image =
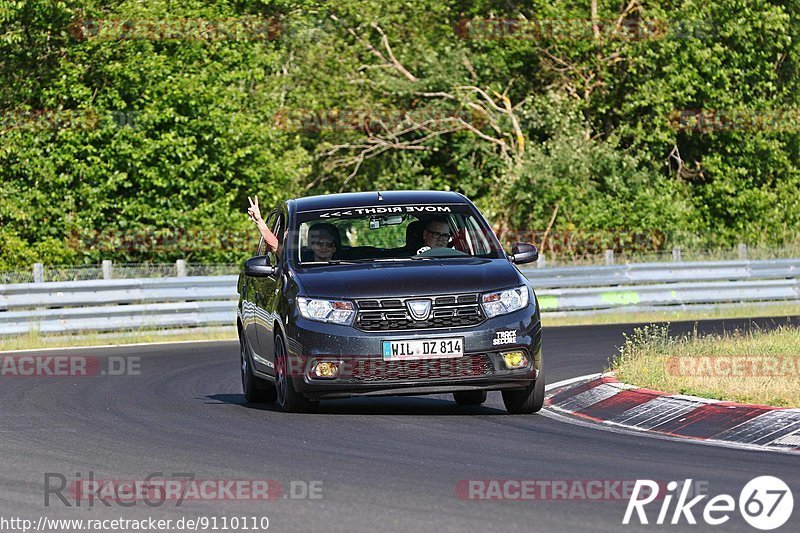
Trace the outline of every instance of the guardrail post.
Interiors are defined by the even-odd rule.
[[[681,262],[681,249],[678,247],[674,248],[673,247],[672,254],[673,262]]]
[[[111,280],[113,275],[112,270],[112,260],[102,260],[102,274],[104,280]]]
[[[605,250],[605,263],[608,265],[613,265],[614,263],[614,252],[612,249],[609,249]]]
[[[545,268],[546,264],[546,259],[544,254],[540,253],[536,262],[536,267],[539,268]]]
[[[738,255],[740,260],[747,260],[747,245],[744,243],[739,243],[738,248]]]
[[[33,283],[44,283],[43,267],[43,263],[35,263],[33,266]]]
[[[178,259],[176,262],[176,268],[177,276],[180,277],[186,277],[187,275],[187,268],[186,261],[182,259]]]

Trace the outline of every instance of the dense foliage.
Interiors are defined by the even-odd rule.
[[[800,3],[777,0],[655,1],[535,0],[531,2],[418,0],[412,2],[247,0],[188,1],[0,0],[0,268],[59,263],[187,259],[213,262],[237,260],[250,253],[256,233],[245,215],[248,194],[258,194],[264,206],[288,196],[355,190],[432,188],[458,190],[475,200],[503,235],[543,230],[600,232],[622,235],[655,235],[646,246],[730,246],[738,241],[775,245],[796,237],[800,221],[800,72]]]

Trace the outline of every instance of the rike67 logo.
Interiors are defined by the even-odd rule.
[[[697,524],[695,513],[702,514],[703,521],[710,525],[721,525],[729,520],[732,512],[736,511],[737,503],[733,496],[726,494],[717,495],[707,501],[704,506],[698,505],[707,495],[703,494],[690,499],[692,480],[688,479],[680,484],[673,480],[666,485],[666,494],[659,494],[659,490],[663,485],[651,480],[637,480],[627,506],[622,524],[630,524],[634,514],[641,524],[650,524],[645,507],[659,498],[661,504],[655,524],[661,525],[668,523],[673,525],[682,524]],[[785,524],[792,515],[793,507],[793,496],[790,487],[780,479],[772,476],[761,476],[753,479],[744,486],[738,497],[738,510],[745,521],[753,527],[762,530],[773,530]],[[670,517],[670,509],[675,495],[677,500]],[[680,495],[676,492],[680,486]]]

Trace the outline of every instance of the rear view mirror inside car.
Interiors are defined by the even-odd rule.
[[[404,221],[405,217],[402,215],[391,215],[389,216],[379,217],[375,217],[370,219],[370,229],[377,229],[384,226],[399,225]]]

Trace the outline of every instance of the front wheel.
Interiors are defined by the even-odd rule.
[[[543,406],[545,393],[545,385],[544,374],[541,369],[536,380],[525,388],[502,391],[502,396],[505,407],[510,414],[529,414],[537,412],[541,410]]]
[[[279,407],[285,412],[301,413],[313,411],[318,406],[318,402],[311,402],[299,393],[295,391],[292,376],[290,375],[285,346],[281,336],[275,337],[275,365],[277,397],[276,401]]]
[[[252,403],[270,403],[274,402],[277,396],[275,386],[265,380],[259,378],[254,375],[252,369],[252,362],[246,341],[240,337],[240,362],[242,385],[244,396],[247,402]]]

